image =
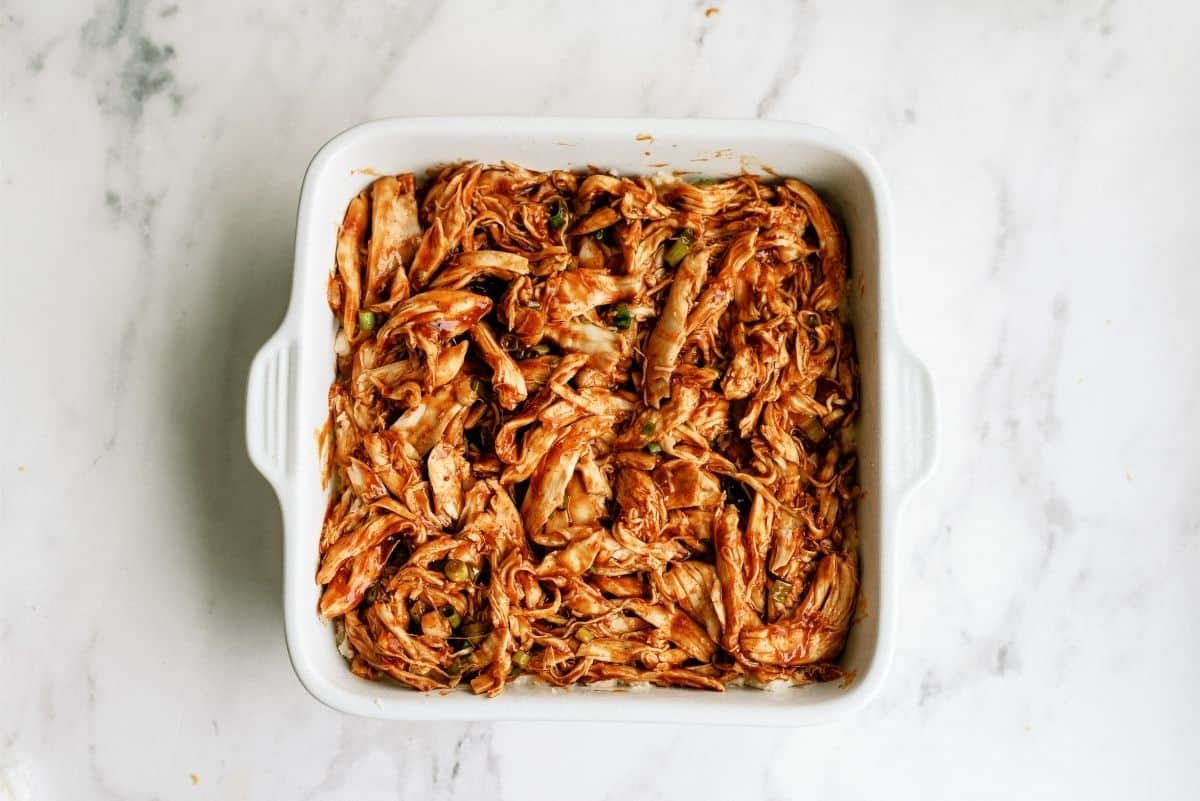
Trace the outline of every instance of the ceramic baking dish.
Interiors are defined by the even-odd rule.
[[[361,125],[337,136],[317,153],[304,178],[299,207],[292,297],[285,321],[255,357],[250,371],[247,407],[247,436],[250,458],[277,491],[283,514],[285,543],[284,604],[287,646],[299,680],[318,700],[345,712],[390,719],[456,720],[527,719],[648,721],[796,725],[828,721],[861,704],[881,683],[891,655],[896,627],[897,520],[904,497],[930,468],[933,455],[933,395],[929,374],[902,344],[894,321],[889,200],[879,168],[867,154],[824,129],[775,122],[611,119],[421,118],[384,120]],[[415,171],[463,159],[491,162],[509,160],[534,169],[597,167],[629,175],[680,171],[696,177],[767,171],[800,177],[816,186],[839,214],[848,231],[852,287],[850,303],[861,363],[860,480],[865,493],[859,505],[863,604],[841,660],[851,680],[770,691],[735,687],[723,693],[671,688],[557,689],[534,684],[510,686],[493,700],[462,691],[425,694],[384,682],[372,683],[353,676],[337,650],[330,624],[318,615],[317,542],[327,498],[319,483],[314,433],[325,421],[327,391],[333,377],[335,321],[326,304],[326,282],[334,262],[335,236],[347,203],[377,175]]]

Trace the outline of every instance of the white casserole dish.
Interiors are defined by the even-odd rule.
[[[609,119],[423,118],[385,120],[364,124],[338,135],[321,149],[306,171],[299,205],[293,288],[286,320],[255,357],[250,371],[247,407],[247,439],[250,458],[277,491],[283,512],[285,544],[284,603],[287,645],[298,677],[313,696],[337,710],[374,717],[409,720],[603,720],[798,725],[827,721],[860,705],[881,683],[890,660],[896,627],[897,519],[904,497],[931,468],[934,450],[933,397],[930,375],[903,345],[896,329],[892,297],[890,211],[882,175],[871,156],[824,129],[776,122]],[[599,167],[625,174],[688,171],[698,177],[769,171],[801,178],[817,187],[847,227],[851,270],[850,306],[861,365],[862,405],[859,423],[860,482],[865,492],[859,510],[862,603],[841,661],[852,680],[770,691],[734,687],[724,693],[653,687],[614,691],[581,687],[565,690],[524,683],[510,686],[494,700],[460,692],[424,694],[392,684],[367,682],[353,675],[335,646],[331,625],[316,612],[320,589],[314,580],[326,494],[321,490],[314,434],[327,417],[327,391],[333,377],[335,321],[326,304],[326,282],[333,265],[336,233],[347,204],[375,175],[424,171],[433,166],[465,159],[514,162],[536,169]]]

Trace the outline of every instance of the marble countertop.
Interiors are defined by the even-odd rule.
[[[1200,204],[1200,15],[1195,4],[1113,2],[917,3],[853,10],[839,2],[397,4],[390,12],[352,2],[187,3],[153,0],[69,3],[0,0],[0,409],[0,799],[517,799],[977,797],[1186,798],[1200,793],[1200,414],[1200,266],[1195,235]],[[280,321],[286,305],[297,192],[306,161],[336,131],[372,117],[439,113],[759,117],[814,122],[845,132],[874,151],[890,181],[896,212],[900,321],[910,345],[933,369],[940,406],[940,464],[902,520],[901,629],[893,667],[882,693],[856,716],[836,726],[790,731],[655,726],[394,724],[343,717],[312,700],[292,675],[281,631],[281,522],[274,495],[243,452],[244,384],[250,357]]]

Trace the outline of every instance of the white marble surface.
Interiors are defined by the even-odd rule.
[[[400,4],[385,12],[367,3],[52,3],[0,0],[0,765],[0,799],[520,799],[976,797],[1195,798],[1200,789],[1200,316],[1200,181],[1200,16],[1194,3],[1076,2],[909,3],[869,8],[836,2],[722,2],[680,3]],[[773,117],[825,124],[859,139],[877,154],[891,183],[896,208],[900,318],[910,343],[937,375],[942,453],[935,476],[913,499],[903,524],[902,633],[885,690],[855,718],[830,728],[790,731],[575,725],[399,725],[345,718],[311,700],[293,677],[282,642],[279,509],[243,451],[243,390],[248,361],[285,311],[297,189],[306,161],[326,138],[355,122],[391,114],[472,113]]]

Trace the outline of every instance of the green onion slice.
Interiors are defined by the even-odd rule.
[[[551,214],[547,221],[548,227],[552,230],[561,230],[566,224],[567,220],[565,204],[560,201],[555,201],[551,208]]]
[[[689,246],[683,239],[675,239],[666,252],[664,258],[667,264],[672,267],[676,267],[688,254]]]
[[[444,567],[444,573],[448,579],[455,582],[464,583],[470,581],[470,573],[466,563],[460,560],[451,558],[446,560]]]
[[[617,307],[613,319],[613,323],[616,328],[623,330],[630,328],[632,321],[632,314],[629,306],[625,303],[620,303]]]

